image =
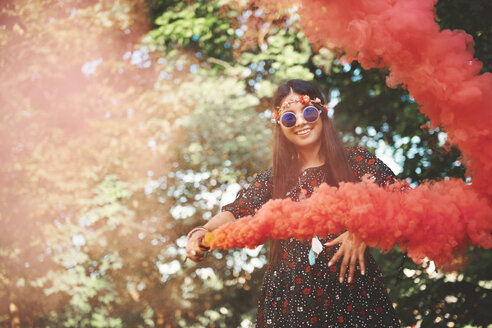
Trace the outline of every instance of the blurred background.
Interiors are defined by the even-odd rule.
[[[294,77],[314,81],[330,96],[330,112],[346,145],[364,145],[386,162],[402,178],[407,178],[415,185],[424,179],[464,178],[465,169],[459,160],[460,152],[446,143],[446,131],[426,129],[428,120],[404,90],[385,87],[385,70],[363,71],[357,63],[343,64],[328,49],[311,47],[300,28],[296,10],[272,11],[246,0],[175,1],[151,0],[0,0],[0,327],[251,327],[255,320],[257,299],[266,263],[267,247],[252,250],[216,251],[203,263],[184,262],[185,235],[192,227],[203,224],[251,180],[255,173],[271,166],[272,126],[270,100],[277,84]],[[492,327],[492,253],[470,248],[462,253],[450,267],[437,269],[431,261],[417,266],[396,249],[384,255],[373,250],[386,279],[386,285],[404,326],[437,327]],[[492,3],[488,0],[440,0],[436,6],[439,26],[448,29],[462,29],[474,37],[476,57],[484,63],[484,72],[492,69]]]

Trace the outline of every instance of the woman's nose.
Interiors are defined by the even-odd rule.
[[[297,113],[296,116],[296,125],[302,125],[307,123],[307,122],[304,117],[303,113]]]

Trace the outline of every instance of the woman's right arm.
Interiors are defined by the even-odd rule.
[[[199,248],[199,244],[201,239],[206,233],[206,231],[200,230],[193,233],[191,237],[187,240],[186,251],[188,258],[196,262],[203,260],[204,252]],[[216,229],[226,223],[236,220],[232,213],[228,211],[224,211],[219,213],[213,217],[203,226],[206,230],[210,232]]]
[[[201,238],[205,235],[207,231],[213,231],[224,224],[248,215],[252,215],[265,203],[271,198],[272,190],[272,182],[273,178],[271,169],[259,173],[249,187],[242,190],[237,194],[235,201],[222,207],[222,211],[210,219],[200,230],[193,232],[188,241],[186,247],[187,257],[194,261],[198,261],[203,260],[204,251],[200,250],[199,245]]]

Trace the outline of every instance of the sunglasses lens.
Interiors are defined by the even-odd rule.
[[[304,117],[307,122],[313,122],[317,120],[319,116],[319,112],[317,108],[311,106],[306,108],[305,108],[303,112]]]
[[[282,115],[281,122],[284,126],[289,128],[294,126],[296,123],[296,117],[293,113],[289,112]]]

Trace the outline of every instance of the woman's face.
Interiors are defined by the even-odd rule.
[[[320,116],[315,122],[310,123],[305,120],[303,114],[303,110],[308,106],[312,106],[312,104],[303,105],[299,102],[292,102],[288,108],[280,109],[280,117],[286,112],[293,112],[296,116],[296,122],[295,126],[291,128],[287,128],[280,123],[281,129],[286,138],[298,148],[298,149],[309,148],[316,146],[321,142],[322,128],[322,120]],[[301,95],[292,92],[282,100],[281,105],[290,101],[296,101]]]

